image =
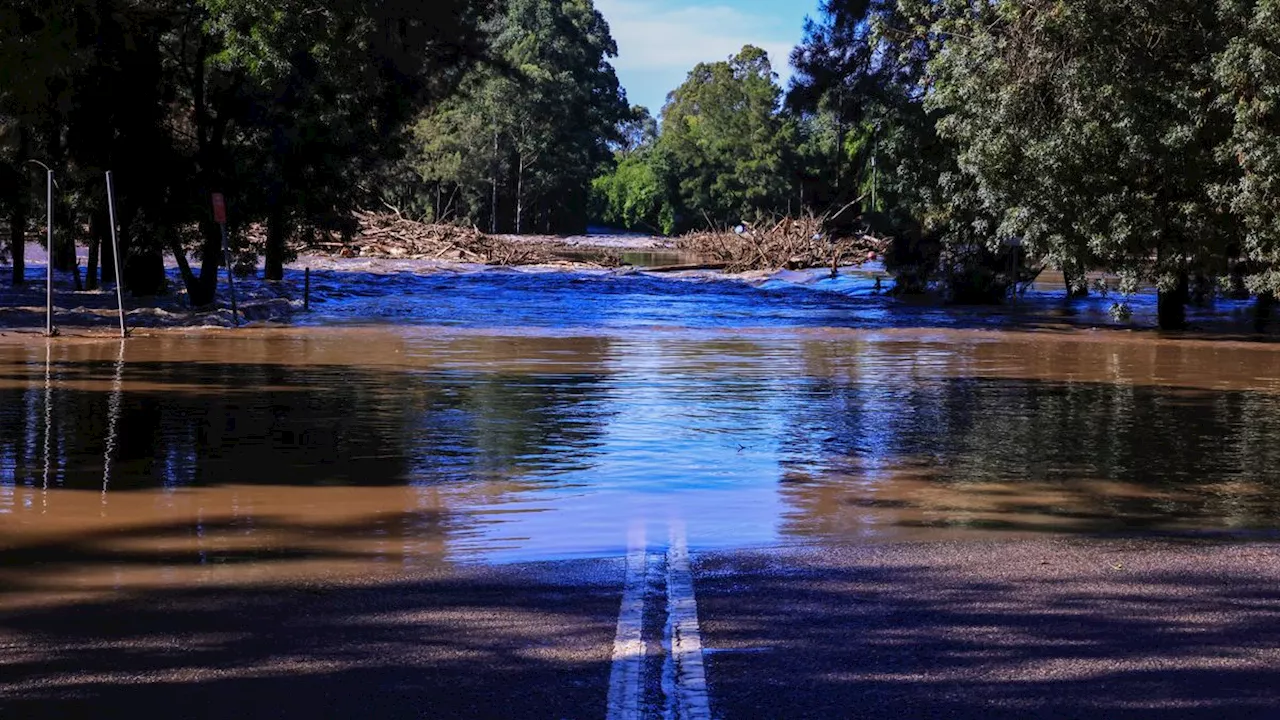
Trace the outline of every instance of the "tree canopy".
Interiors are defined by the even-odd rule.
[[[116,174],[128,267],[138,267],[130,282],[136,292],[154,292],[163,280],[162,250],[175,252],[193,304],[207,304],[214,296],[221,238],[209,215],[209,193],[223,191],[232,207],[234,227],[265,220],[270,228],[267,277],[279,277],[285,236],[315,228],[333,229],[364,192],[358,179],[397,156],[404,127],[420,108],[451,93],[466,69],[488,56],[482,23],[493,11],[483,0],[448,0],[427,4],[407,0],[345,1],[322,5],[288,2],[267,5],[239,0],[94,0],[16,1],[0,14],[0,67],[10,80],[0,92],[0,146],[15,282],[21,282],[23,242],[30,222],[28,160],[40,160],[58,171],[72,234],[89,227],[90,286],[97,282],[96,254],[107,229],[101,172],[111,168]],[[194,246],[204,263],[198,274],[186,266],[186,251]],[[78,238],[67,236],[55,251]]]
[[[673,233],[805,213],[841,218],[832,233],[869,232],[888,238],[887,262],[904,293],[940,287],[956,300],[998,300],[1017,286],[1011,266],[1062,268],[1072,294],[1087,292],[1086,272],[1118,273],[1123,294],[1150,283],[1160,291],[1162,325],[1180,326],[1185,305],[1220,291],[1273,298],[1280,285],[1280,0],[826,0],[789,59],[796,71],[788,89],[780,87],[773,60],[757,46],[693,68],[659,113],[628,105],[610,60],[618,53],[608,25],[591,0],[340,0],[320,5],[289,0],[267,5],[246,0],[12,0],[0,19],[0,210],[7,216],[15,282],[23,278],[23,241],[35,229],[36,160],[56,168],[61,184],[55,263],[70,270],[73,240],[89,244],[89,286],[99,282],[99,254],[108,230],[101,175],[116,172],[130,286],[137,292],[154,292],[165,277],[160,253],[174,253],[193,304],[213,300],[222,238],[209,217],[209,193],[222,191],[231,203],[233,239],[254,223],[267,227],[264,253],[267,278],[280,278],[290,237],[351,233],[355,209],[376,205],[424,219],[472,224],[494,232],[581,232],[592,221],[648,232]],[[202,267],[186,267],[192,251]]]
[[[600,164],[609,157],[609,142],[620,141],[616,129],[630,114],[610,60],[618,53],[607,24],[590,0],[510,0],[504,12],[487,25],[493,39],[492,52],[503,64],[481,69],[467,78],[460,92],[425,115],[418,126],[417,182],[409,187],[407,201],[426,205],[424,214],[435,219],[462,220],[482,225],[492,231],[583,231],[587,225],[589,188]]]

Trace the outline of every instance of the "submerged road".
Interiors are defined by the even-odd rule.
[[[90,717],[257,718],[835,718],[1274,718],[1280,705],[1280,547],[1274,544],[1063,539],[855,545],[685,555],[678,532],[632,547],[631,558],[415,571],[390,583],[382,576],[301,585],[124,591],[93,599],[24,596],[22,588],[6,587],[0,621],[0,717]]]

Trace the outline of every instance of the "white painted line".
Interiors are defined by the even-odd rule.
[[[663,689],[666,695],[665,716],[667,720],[710,720],[711,712],[706,680],[692,575],[690,568],[685,525],[674,521],[671,526],[670,545],[667,556],[667,577],[668,617],[663,639],[667,650],[663,670]]]
[[[649,586],[645,529],[643,525],[635,525],[629,534],[628,551],[623,594],[616,631],[608,695],[606,720],[642,720],[643,714],[642,670],[646,652],[643,636],[644,605]]]

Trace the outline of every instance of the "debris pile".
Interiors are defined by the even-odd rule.
[[[741,225],[731,230],[694,232],[677,239],[677,248],[723,265],[727,272],[825,267],[863,263],[869,254],[882,251],[881,242],[871,236],[835,237],[826,232],[824,219],[814,216],[797,218],[784,218],[769,225]]]
[[[422,223],[390,213],[360,212],[356,214],[358,229],[348,242],[314,241],[297,249],[301,251],[351,257],[367,257],[422,260],[422,259],[502,265],[521,265],[545,263],[554,259],[547,249],[534,244],[516,243],[486,235],[475,228],[449,224]]]

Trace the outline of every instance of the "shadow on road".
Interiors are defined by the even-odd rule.
[[[894,546],[786,556],[722,556],[703,559],[697,570],[704,643],[712,648],[709,677],[718,709],[724,718],[784,717],[1009,718],[1273,718],[1280,699],[1280,553],[1275,546],[1063,541]]]

